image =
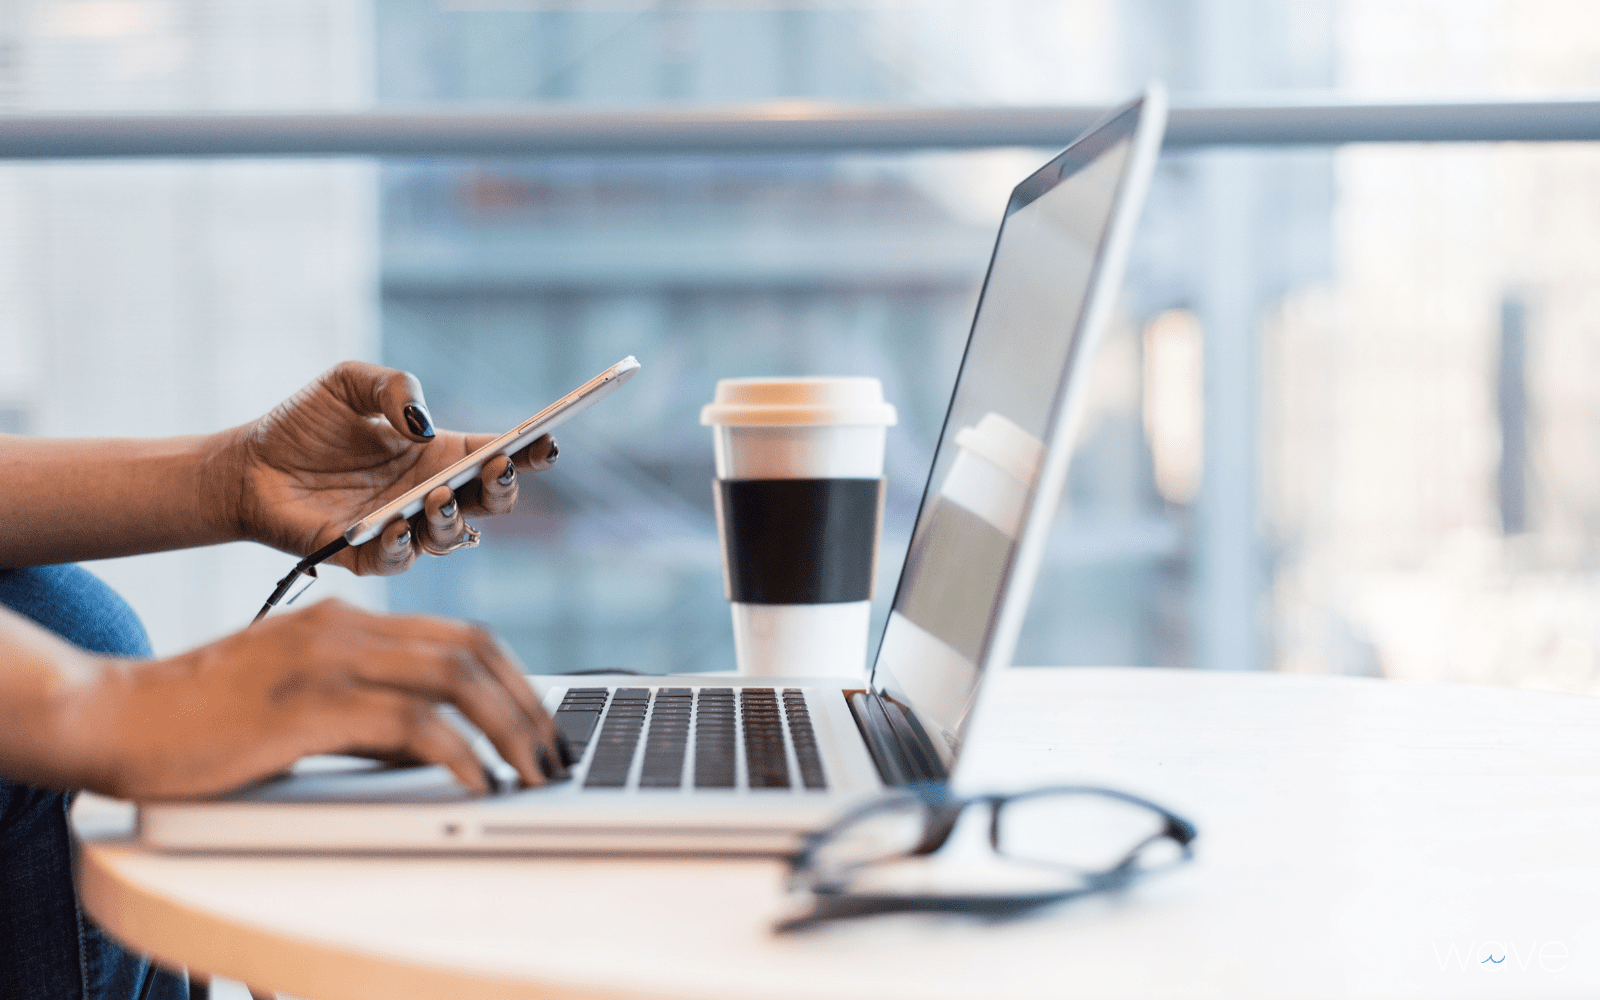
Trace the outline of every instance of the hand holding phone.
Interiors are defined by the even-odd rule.
[[[485,465],[500,455],[510,456],[617,389],[635,374],[641,365],[630,355],[490,442],[367,513],[344,529],[340,537],[303,559],[283,578],[256,616],[257,621],[283,598],[298,577],[303,574],[316,576],[314,567],[348,547],[361,545],[379,536],[389,524],[422,512],[427,495],[443,485],[455,490],[476,478]]]
[[[351,546],[360,545],[378,536],[387,525],[402,517],[410,517],[422,510],[426,496],[442,484],[454,490],[477,477],[486,463],[497,455],[510,455],[608,395],[630,379],[640,368],[639,362],[630,355],[563,397],[462,459],[363,517],[345,530],[344,539]]]

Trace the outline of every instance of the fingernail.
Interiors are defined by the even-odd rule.
[[[425,438],[432,439],[436,434],[429,414],[425,407],[418,404],[408,404],[403,411],[406,422],[412,433]]]
[[[557,459],[560,452],[559,445],[553,441],[546,457],[546,463],[554,463]]]
[[[570,767],[576,763],[576,758],[570,744],[563,734],[558,732],[556,736],[556,745],[562,759],[564,765]]]
[[[544,777],[548,780],[553,777],[553,769],[550,762],[547,749],[542,746],[537,748],[536,753],[536,760],[539,768]]]
[[[508,486],[515,480],[515,470],[514,465],[508,462],[506,470],[497,478],[497,482],[503,486]]]
[[[395,546],[398,548],[404,548],[409,546],[411,539],[411,531],[408,529],[395,538]]]
[[[454,517],[457,511],[457,501],[453,498],[440,508],[439,513],[442,517],[449,518]]]
[[[487,790],[488,794],[495,794],[499,789],[499,784],[493,771],[486,765],[482,765],[482,774]]]

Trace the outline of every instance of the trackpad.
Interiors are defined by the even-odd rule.
[[[248,787],[228,797],[232,801],[287,802],[434,803],[466,801],[474,797],[455,778],[448,768],[441,765],[396,766],[361,758],[329,755],[303,758],[288,775]]]

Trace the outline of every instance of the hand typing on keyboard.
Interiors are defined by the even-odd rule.
[[[486,736],[455,709],[447,706],[440,709],[440,714],[464,739],[480,761],[484,778],[491,794],[505,794],[525,787],[515,767],[506,761]],[[575,761],[577,755],[563,735],[559,737],[565,745],[557,750],[565,757],[565,761],[540,759],[541,770],[549,784],[567,781],[571,776],[564,762]]]

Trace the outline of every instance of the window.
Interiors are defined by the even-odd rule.
[[[710,507],[710,439],[695,417],[719,375],[878,374],[903,417],[890,442],[890,500],[879,599],[886,603],[1005,192],[1052,150],[998,149],[962,152],[373,160],[57,161],[0,165],[0,428],[45,434],[186,433],[247,420],[341,357],[366,356],[417,371],[441,424],[498,430],[625,353],[639,354],[648,375],[564,431],[558,468],[528,481],[520,513],[485,526],[486,545],[385,583],[329,574],[317,588],[378,605],[485,617],[508,635],[532,669],[712,669],[732,664]],[[1600,244],[1590,231],[1600,148],[1559,144],[1169,150],[1147,207],[1116,330],[1097,365],[1094,399],[1018,662],[1247,667],[1600,690],[1600,441],[1600,342],[1589,297]],[[1108,105],[1158,74],[1184,102],[1536,97],[1594,89],[1599,15],[1569,4],[1486,2],[1460,18],[1451,0],[1218,5],[1114,0],[805,3],[291,2],[64,0],[0,12],[0,105],[10,112],[729,105],[780,99],[932,106]],[[244,624],[287,558],[238,546],[100,564],[149,622],[158,649],[172,651]]]

